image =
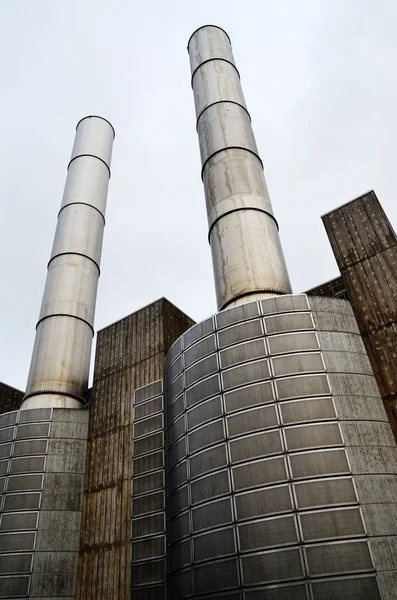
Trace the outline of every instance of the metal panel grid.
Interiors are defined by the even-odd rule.
[[[179,443],[178,464],[168,472],[173,483],[169,489],[167,524],[169,551],[183,538],[183,549],[189,540],[192,573],[184,562],[176,568],[188,578],[193,576],[193,586],[187,594],[174,597],[188,597],[195,594],[209,598],[228,597],[232,593],[223,590],[240,588],[249,599],[248,588],[266,584],[266,590],[295,590],[297,599],[311,597],[310,584],[286,585],[285,579],[300,580],[325,576],[310,571],[305,548],[315,547],[318,539],[326,540],[325,549],[341,536],[357,541],[366,536],[360,512],[356,509],[357,499],[329,384],[306,296],[253,302],[245,324],[240,306],[230,309],[225,319],[216,315],[216,335],[207,325],[203,341],[197,336],[187,344],[182,340],[180,365],[186,365],[185,346],[190,348],[188,383],[183,368],[177,390],[183,400],[173,412],[168,442],[171,453]],[[215,374],[194,367],[211,363],[211,349],[220,356]],[[223,531],[230,530],[237,544],[235,548],[219,542]],[[259,343],[270,356],[271,370],[267,373],[264,360],[258,360]],[[197,561],[208,560],[217,578],[195,566]],[[218,542],[214,555],[203,543],[211,534]],[[281,437],[269,440],[269,453],[281,455],[266,457],[266,435],[281,432]],[[167,407],[175,406],[175,394],[171,388]],[[260,363],[258,375],[243,375],[247,372]],[[237,370],[235,380],[223,376]],[[371,571],[373,567],[362,558],[366,570]],[[330,530],[321,537],[322,524]],[[236,559],[224,560],[229,551]],[[226,579],[220,573],[221,568],[230,575]],[[274,598],[284,598],[282,594],[274,592]],[[185,437],[189,444],[179,444]],[[258,306],[266,316],[261,318]],[[313,522],[310,530],[310,514]]]
[[[131,594],[151,598],[163,597],[166,572],[165,481],[164,430],[164,413],[163,384],[161,379],[135,391],[133,413],[134,418],[133,433],[132,498],[131,533]],[[176,355],[173,364],[176,375],[174,387],[178,385],[180,355]]]
[[[3,492],[1,499],[0,543],[0,597],[26,597],[29,591],[34,553],[36,542],[44,475],[53,409],[32,409],[24,411],[16,411],[0,416],[0,440],[4,442],[8,440],[8,459],[2,463],[6,466]],[[2,446],[5,450],[5,442],[0,448],[0,455]]]

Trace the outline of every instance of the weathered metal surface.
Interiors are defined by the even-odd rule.
[[[397,336],[397,237],[374,192],[370,191],[362,196],[326,214],[322,218],[350,300],[379,388],[394,433],[397,439],[397,362],[396,358]]]
[[[219,310],[258,298],[292,292],[280,242],[277,223],[274,217],[260,159],[240,82],[239,74],[235,65],[229,38],[221,28],[209,25],[196,30],[188,42],[202,166],[202,177],[204,185],[217,300]]]
[[[397,574],[397,531],[394,520],[397,516],[397,451],[360,333],[349,302],[330,298],[285,295],[242,305],[223,311],[190,329],[174,344],[167,358],[166,424],[168,583],[169,598],[261,598],[315,600],[326,598],[343,599],[355,594],[361,600],[394,600],[391,582]]]
[[[103,118],[90,116],[80,121],[78,125],[55,235],[37,329],[31,364],[23,407],[27,408],[47,406],[72,407],[78,408],[84,400],[87,389],[94,320],[95,306],[101,254],[107,193],[110,174],[110,165],[114,133],[112,126]]]
[[[80,531],[81,511],[85,464],[85,455],[89,412],[82,410],[39,408],[27,410],[20,410],[1,415],[0,424],[1,458],[0,462],[2,503],[0,517],[0,598],[75,598]]]
[[[163,298],[99,332],[97,342],[93,389],[91,394],[90,419],[79,567],[77,600],[129,600],[131,580],[131,501],[133,422],[133,400],[135,390],[162,378],[165,353],[176,339],[193,324],[192,320]]]
[[[21,405],[23,399],[24,393],[17,389],[4,383],[0,382],[0,414],[19,409]]]

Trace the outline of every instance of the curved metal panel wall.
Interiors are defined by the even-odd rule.
[[[226,310],[191,328],[171,347],[167,360],[166,426],[167,430],[166,467],[167,471],[169,590],[172,598],[232,598],[239,599],[280,598],[336,600],[348,597],[353,590],[361,600],[390,599],[387,590],[397,565],[391,551],[397,540],[390,515],[396,515],[396,505],[389,488],[397,486],[397,451],[358,330],[348,302],[299,296],[276,297]],[[380,495],[371,490],[370,477],[384,489],[389,486],[386,504],[379,507]],[[380,548],[389,547],[387,561]]]
[[[48,598],[63,597],[67,600],[72,600],[75,595],[79,546],[82,496],[85,465],[85,452],[88,422],[88,412],[79,410],[43,408],[10,412],[0,415],[0,598]]]

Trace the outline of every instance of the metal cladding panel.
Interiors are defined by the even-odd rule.
[[[167,493],[168,547],[174,569],[182,569],[177,588],[175,571],[169,581],[169,593],[175,593],[175,598],[227,598],[232,597],[311,598],[343,589],[342,575],[346,580],[346,591],[355,576],[365,599],[366,588],[375,590],[371,578],[375,570],[391,573],[394,568],[391,557],[394,552],[397,480],[397,451],[380,411],[373,378],[358,367],[362,357],[357,331],[339,332],[340,319],[352,317],[348,306],[328,299],[321,299],[320,313],[327,314],[325,333],[316,327],[318,311],[309,309],[306,296],[284,296],[238,306],[228,310],[226,320],[220,315],[209,321],[216,324],[215,333],[204,326],[202,341],[216,337],[219,343],[205,346],[205,356],[200,352],[188,366],[184,356],[190,349],[204,347],[196,331],[191,344],[182,337],[179,345],[181,369],[177,400],[172,392],[165,397],[166,413],[172,412],[172,420],[167,417],[166,454],[169,468]],[[218,371],[202,379],[201,364],[218,364]],[[259,347],[267,352],[265,359],[254,354]],[[393,600],[389,592],[383,600]],[[383,493],[373,490],[379,484]],[[341,590],[335,599],[344,597]],[[185,372],[190,373],[186,384]]]
[[[394,434],[397,435],[397,411],[396,404],[397,382],[397,371],[394,353],[396,338],[397,308],[397,237],[374,192],[371,191],[322,217],[325,228],[345,285],[371,364]]]
[[[164,444],[164,431],[162,395],[165,353],[172,347],[167,365],[174,363],[170,385],[176,399],[182,388],[178,376],[181,346],[178,337],[195,323],[164,298],[98,332],[93,388],[91,399],[84,501],[83,508],[81,545],[76,599],[129,600],[130,595],[150,599],[163,598],[165,578],[165,558],[158,559],[158,549],[165,532],[165,501],[163,456]],[[139,540],[143,540],[147,559],[131,564],[131,560],[139,560]]]

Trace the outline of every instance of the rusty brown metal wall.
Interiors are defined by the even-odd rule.
[[[374,192],[371,191],[323,216],[323,222],[346,287],[349,299],[359,326],[391,425],[397,439],[397,362],[396,358],[397,338],[397,240],[396,235]]]
[[[19,409],[21,404],[25,393],[21,391],[4,383],[0,382],[0,414],[11,411]]]
[[[76,600],[130,600],[131,566],[131,503],[133,399],[135,390],[163,377],[165,355],[170,345],[195,322],[163,298],[108,327],[98,333],[93,387],[91,399],[86,471],[78,578]]]

